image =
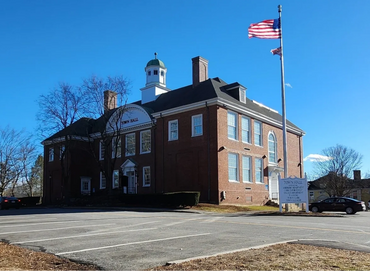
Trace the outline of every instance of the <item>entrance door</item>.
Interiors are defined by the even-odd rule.
[[[128,194],[135,194],[137,193],[137,189],[135,179],[135,172],[133,171],[127,171],[126,174],[128,178]]]
[[[269,196],[271,200],[278,201],[279,197],[279,192],[278,187],[279,189],[278,177],[278,173],[277,173],[273,171],[273,172],[270,173],[269,184]]]

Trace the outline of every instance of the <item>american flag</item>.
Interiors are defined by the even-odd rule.
[[[281,56],[281,47],[274,49],[271,50],[271,52],[273,55],[277,55]]]
[[[265,20],[257,23],[251,24],[249,28],[248,29],[248,37],[250,38],[254,37],[264,39],[277,39],[281,37],[280,20],[281,19],[273,19],[269,20]]]

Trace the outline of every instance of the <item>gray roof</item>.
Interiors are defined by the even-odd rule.
[[[227,90],[234,87],[241,86],[239,83],[228,84],[219,78],[210,78],[200,83],[196,86],[191,85],[167,92],[161,95],[154,101],[143,104],[139,101],[132,103],[140,106],[147,111],[149,115],[159,112],[199,102],[217,98],[239,105],[279,122],[282,122],[282,117],[281,115],[255,103],[246,97],[246,104],[241,102],[237,99]],[[88,118],[82,118],[70,126],[48,138],[44,141],[62,137],[66,135],[87,136],[90,134],[98,132],[104,129],[108,119],[116,110],[117,108],[111,110],[105,115],[96,120]],[[304,134],[303,130],[300,129],[291,122],[287,120],[287,126],[296,129]]]

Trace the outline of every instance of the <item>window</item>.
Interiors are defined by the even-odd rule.
[[[150,166],[146,166],[148,167],[143,167],[143,187],[149,187],[150,185]]]
[[[54,148],[49,148],[49,162],[55,161],[54,160]]]
[[[165,71],[161,70],[161,76],[164,76],[164,72]]]
[[[262,123],[257,121],[254,121],[254,144],[258,146],[262,146]]]
[[[148,76],[151,76],[151,71],[148,71]]]
[[[251,176],[251,157],[249,156],[243,156],[242,158],[243,178],[243,182],[250,182],[252,181]]]
[[[271,131],[268,137],[268,143],[269,161],[271,163],[276,163],[277,161],[276,156],[277,158],[277,151],[276,140],[275,136]]]
[[[133,134],[127,134],[126,137],[126,150],[125,154],[126,156],[130,156],[135,155],[135,133],[131,133]]]
[[[203,134],[202,119],[202,115],[194,115],[196,116],[192,116],[192,136],[199,136]]]
[[[65,147],[66,146],[62,145],[60,147],[60,154],[59,159],[62,160],[62,159],[65,154]]]
[[[121,157],[121,138],[119,137],[114,137],[112,140],[112,158],[117,158]]]
[[[91,187],[91,178],[87,177],[81,177],[81,194],[84,195],[90,195]]]
[[[115,170],[113,171],[113,175],[112,188],[115,189],[113,188],[118,188],[119,186],[119,170]]]
[[[156,75],[158,75],[158,70],[153,70],[153,74]]]
[[[228,138],[231,139],[237,140],[238,136],[237,131],[238,122],[237,124],[237,114],[230,112],[228,112]]]
[[[229,177],[229,181],[239,181],[238,175],[239,171],[238,166],[238,154],[230,153],[228,155],[228,161]]]
[[[169,121],[169,141],[178,140],[178,120],[172,120],[174,121]]]
[[[103,172],[100,172],[100,189],[106,189],[106,180],[105,176]]]
[[[256,182],[259,183],[263,183],[263,160],[260,158],[255,158],[255,174]]]
[[[246,117],[242,117],[242,142],[247,143],[251,143],[250,138],[250,119]]]
[[[141,145],[140,153],[150,153],[151,151],[151,131],[149,130],[145,130],[147,131],[142,131],[140,134],[141,138],[140,147]]]
[[[105,150],[105,146],[103,141],[100,141],[99,148],[99,158],[100,160],[104,160]]]

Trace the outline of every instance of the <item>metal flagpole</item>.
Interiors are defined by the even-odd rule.
[[[283,140],[284,161],[284,178],[288,178],[288,172],[287,153],[287,141],[286,122],[286,118],[285,97],[285,87],[284,72],[284,68],[283,47],[283,43],[282,22],[281,15],[282,9],[282,5],[279,5],[278,7],[280,26],[280,47],[281,53],[280,57],[281,63],[281,76],[282,96],[282,112]]]

